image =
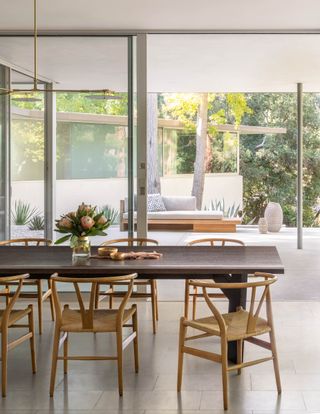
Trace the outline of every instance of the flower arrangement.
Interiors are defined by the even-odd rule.
[[[90,236],[106,236],[105,230],[110,226],[111,222],[105,217],[103,212],[97,212],[96,207],[82,203],[75,212],[70,212],[62,217],[56,221],[56,227],[55,231],[66,235],[58,239],[54,244],[60,244],[70,239],[70,246],[75,247],[79,239],[86,238]]]

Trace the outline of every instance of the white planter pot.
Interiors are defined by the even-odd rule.
[[[264,217],[266,219],[268,227],[268,231],[273,232],[279,232],[282,226],[283,222],[283,212],[281,207],[279,203],[271,202],[269,202],[265,210]]]

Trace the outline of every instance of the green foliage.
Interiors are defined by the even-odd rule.
[[[251,113],[245,115],[243,124],[276,127],[283,127],[287,129],[286,134],[266,135],[267,136],[242,135],[240,142],[240,173],[243,177],[244,193],[244,223],[257,222],[259,217],[263,215],[264,209],[268,201],[279,202],[283,209],[284,215],[284,223],[289,226],[296,226],[296,180],[297,176],[296,157],[296,94],[246,94],[247,104],[251,109]],[[304,226],[318,225],[315,218],[320,190],[320,98],[318,94],[304,94],[304,144]]]
[[[117,224],[118,224],[119,215],[119,211],[115,208],[112,207],[108,205],[106,205],[102,207],[101,210],[110,223],[110,225]]]
[[[40,215],[37,215],[32,217],[28,225],[28,229],[31,230],[44,230],[45,225],[44,218],[44,217]]]
[[[39,214],[36,208],[31,208],[30,204],[21,200],[19,200],[14,202],[14,208],[12,212],[12,220],[13,224],[18,225],[25,225],[29,223],[32,218],[35,214]]]

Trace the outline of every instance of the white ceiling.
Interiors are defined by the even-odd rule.
[[[103,29],[165,29],[169,30],[176,29],[196,30],[227,29],[319,29],[320,0],[185,0],[44,0],[38,0],[39,18],[39,28],[49,30],[62,29],[66,30],[75,29]],[[32,28],[32,10],[33,0],[1,0],[0,26],[1,30],[19,30]]]
[[[320,91],[320,35],[306,35],[148,35],[148,86],[150,92],[290,92],[296,91],[296,82],[302,82],[306,91]],[[47,37],[39,39],[39,73],[44,77],[57,83],[57,87],[66,88],[108,88],[118,91],[127,91],[127,39],[118,37],[108,38]],[[14,64],[19,68],[32,72],[33,54],[32,38],[18,37],[0,37],[0,60]]]

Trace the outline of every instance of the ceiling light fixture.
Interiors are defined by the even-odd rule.
[[[24,94],[24,93],[28,94],[38,92],[49,92],[72,93],[99,93],[104,95],[96,95],[99,96],[110,96],[109,100],[110,99],[117,99],[114,94],[115,92],[108,89],[55,89],[43,88],[39,89],[38,86],[39,81],[38,76],[38,38],[37,15],[37,0],[34,0],[34,12],[33,39],[34,37],[33,46],[33,52],[34,57],[33,66],[33,89],[16,89],[0,88],[0,95],[9,95],[15,93]]]

